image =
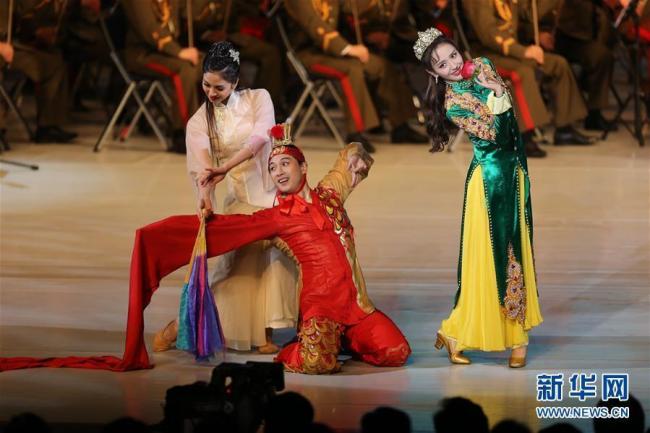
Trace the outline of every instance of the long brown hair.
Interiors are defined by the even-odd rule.
[[[426,91],[425,102],[430,111],[427,119],[426,126],[427,132],[431,140],[431,152],[443,151],[449,140],[449,131],[451,128],[451,122],[446,118],[445,100],[447,84],[442,78],[437,80],[429,73],[429,83]],[[432,66],[432,54],[436,47],[444,43],[451,44],[460,54],[460,50],[454,41],[444,36],[439,36],[430,44],[424,52],[421,61],[423,65],[428,72],[433,73]]]

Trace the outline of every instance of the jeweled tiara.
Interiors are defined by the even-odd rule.
[[[418,32],[418,37],[413,47],[413,49],[418,60],[421,60],[423,56],[425,51],[434,40],[440,36],[443,35],[441,31],[434,27],[432,27],[427,30],[423,32]]]

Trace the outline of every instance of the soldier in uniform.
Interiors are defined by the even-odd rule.
[[[587,95],[587,107],[589,111],[584,125],[587,130],[613,130],[615,126],[603,118],[601,110],[607,107],[609,90],[611,82],[614,62],[613,54],[608,42],[611,35],[609,18],[604,9],[596,4],[602,2],[591,0],[564,0],[558,16],[555,40],[555,51],[565,57],[570,61],[581,65],[584,85]]]
[[[183,47],[179,41],[182,0],[139,0],[122,2],[129,23],[129,27],[126,40],[125,61],[127,69],[137,73],[170,79],[174,89],[173,139],[171,151],[185,154],[185,125],[190,116],[198,109],[199,103],[198,86],[202,77],[199,51],[193,47]]]
[[[424,31],[432,27],[436,27],[448,37],[452,37],[453,19],[449,0],[409,0],[412,16],[415,21],[416,27],[418,31]]]
[[[538,45],[523,45],[518,39],[520,18],[526,18],[531,14],[530,0],[491,0],[487,1],[465,0],[462,5],[472,31],[468,34],[474,55],[483,55],[491,59],[498,68],[502,68],[514,73],[521,85],[514,92],[516,103],[519,113],[519,126],[525,141],[528,156],[535,157],[545,156],[545,152],[532,141],[534,128],[550,123],[551,117],[544,103],[536,77],[537,72],[550,80],[554,101],[554,123],[556,127],[554,137],[555,145],[573,144],[578,145],[592,144],[592,140],[574,129],[572,124],[585,117],[587,113],[583,99],[568,62],[562,56],[546,52]],[[540,16],[543,16],[555,6],[555,1],[539,1]]]
[[[99,60],[107,57],[109,50],[101,31],[99,24],[99,16],[101,12],[101,0],[69,0],[70,10],[66,20],[63,45],[66,59],[69,59],[77,63]]]
[[[66,122],[68,98],[66,67],[58,43],[59,29],[64,10],[65,2],[61,0],[23,0],[15,2],[14,17],[14,37],[10,45],[6,39],[8,30],[8,1],[0,1],[0,58],[0,70],[8,66],[25,74],[28,78],[36,83],[37,128],[35,139],[37,143],[57,142],[64,143],[72,141],[78,134],[64,130],[60,127]],[[3,129],[4,115],[0,114],[0,129]]]
[[[375,150],[362,132],[379,126],[380,120],[372,99],[366,80],[377,82],[377,94],[387,108],[389,121],[392,127],[390,140],[394,143],[421,143],[428,142],[427,138],[409,127],[407,121],[416,114],[411,98],[411,92],[394,66],[383,57],[369,52],[368,48],[360,40],[355,44],[349,42],[339,33],[338,28],[342,0],[287,0],[285,4],[290,17],[297,23],[292,34],[293,44],[300,59],[310,71],[340,80],[346,100],[346,120],[348,132],[347,141],[362,142],[369,152]]]
[[[109,49],[103,36],[99,23],[99,19],[102,5],[100,0],[72,0],[68,2],[71,6],[66,21],[63,45],[65,58],[77,64],[84,62],[102,60],[108,57]]]
[[[384,57],[389,61],[399,65],[398,73],[400,73],[411,89],[423,100],[428,82],[428,76],[412,53],[412,47],[417,38],[417,30],[410,20],[411,7],[408,0],[355,0],[359,18],[359,29],[365,46],[373,53]],[[347,24],[346,32],[342,32],[347,40],[352,40],[355,36],[354,14],[352,8],[352,2],[348,0],[343,3],[344,20]]]
[[[258,65],[258,71],[255,78],[254,87],[268,90],[276,108],[283,105],[282,55],[276,46],[262,39],[264,33],[263,29],[255,29],[257,22],[261,16],[260,4],[259,0],[193,0],[194,31],[200,48],[206,49],[213,43],[227,39],[237,46],[242,60],[248,61]]]
[[[109,48],[102,33],[99,21],[102,5],[101,0],[68,0],[68,10],[62,28],[62,44],[63,55],[68,67],[71,82],[78,87],[78,91],[73,95],[73,107],[77,109],[88,110],[83,104],[81,94],[96,97],[94,78],[89,74],[80,75],[84,72],[84,67],[90,63],[109,63]]]
[[[409,20],[410,9],[408,0],[355,0],[359,15],[359,24],[364,44],[374,53],[384,55],[394,62],[415,62],[411,49],[417,38],[417,30]],[[352,11],[352,2],[348,0],[343,2],[345,17],[350,31],[345,34],[351,38],[354,36],[354,17]]]

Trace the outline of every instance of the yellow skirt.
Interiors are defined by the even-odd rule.
[[[459,301],[448,318],[441,323],[441,332],[449,338],[454,339],[458,350],[502,351],[507,349],[528,345],[528,330],[538,325],[543,321],[540,310],[536,284],[532,248],[528,234],[529,230],[524,215],[525,201],[523,188],[519,191],[521,231],[522,261],[527,302],[524,324],[506,318],[501,309],[498,292],[496,275],[483,182],[482,171],[480,165],[474,171],[468,185],[463,232],[461,284]],[[524,185],[524,172],[518,168],[519,185]]]

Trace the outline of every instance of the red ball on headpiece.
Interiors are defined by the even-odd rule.
[[[269,156],[269,164],[273,157],[282,154],[291,156],[296,159],[300,163],[305,162],[305,158],[304,155],[300,149],[292,143],[291,134],[291,126],[290,122],[285,124],[278,124],[272,127],[269,133],[273,143],[273,146]]]
[[[272,127],[269,134],[271,138],[277,140],[281,140],[283,139],[285,135],[284,124],[276,124],[276,125]]]

